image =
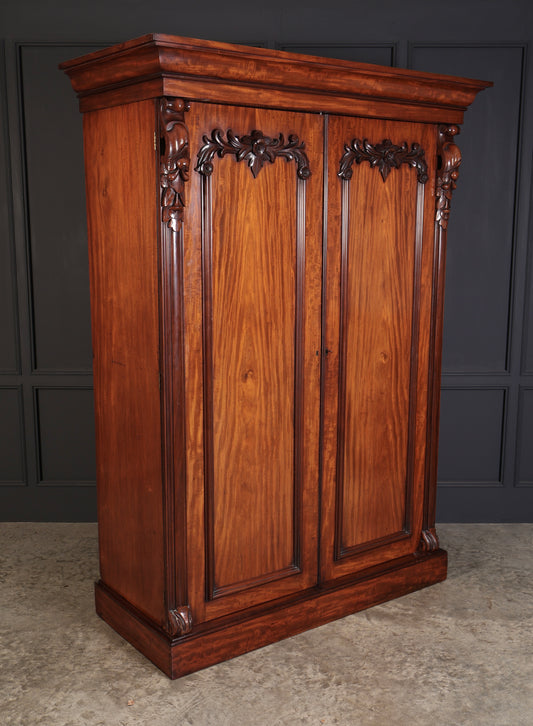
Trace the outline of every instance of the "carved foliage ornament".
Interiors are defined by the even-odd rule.
[[[189,606],[182,606],[180,607],[169,611],[169,624],[171,632],[173,636],[186,634],[192,630],[192,614]]]
[[[431,528],[432,529],[426,529],[421,531],[421,537],[419,545],[418,550],[422,552],[433,552],[439,548],[439,541],[435,529]]]
[[[185,112],[189,110],[189,104],[181,98],[162,98],[160,106],[160,124],[161,146],[160,169],[160,182],[162,190],[162,213],[163,221],[170,228],[177,232],[183,220],[185,201],[185,185],[189,177],[190,159],[188,131],[185,121]]]
[[[249,135],[238,136],[229,128],[224,140],[222,129],[214,129],[210,137],[204,134],[203,139],[204,143],[198,154],[198,163],[194,169],[205,176],[211,175],[213,170],[212,160],[216,154],[220,159],[227,154],[235,155],[237,161],[246,160],[255,179],[266,161],[274,164],[276,157],[282,157],[288,161],[295,160],[297,164],[297,174],[299,178],[304,180],[310,177],[309,161],[304,151],[305,146],[304,142],[300,142],[298,136],[289,134],[287,144],[281,132],[277,138],[266,137],[261,130],[252,130]]]
[[[425,184],[428,178],[424,151],[418,143],[412,143],[410,150],[406,142],[396,146],[390,139],[385,139],[380,143],[373,145],[366,139],[362,141],[356,138],[352,140],[351,144],[346,144],[344,153],[341,159],[338,176],[346,180],[351,179],[353,172],[353,162],[359,164],[364,161],[368,161],[371,167],[377,167],[385,182],[392,168],[398,168],[404,163],[416,169],[418,182]]]
[[[436,191],[436,222],[442,229],[446,230],[449,218],[452,194],[456,187],[456,181],[459,175],[459,167],[461,163],[461,153],[459,148],[454,142],[454,136],[460,132],[459,126],[451,126],[441,125],[438,130],[438,150],[439,166],[437,170]]]

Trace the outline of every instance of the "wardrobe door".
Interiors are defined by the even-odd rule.
[[[325,283],[325,339],[323,417],[324,440],[321,551],[321,576],[325,580],[352,573],[416,551],[421,537],[424,493],[434,219],[434,193],[436,130],[432,125],[334,117],[329,119],[328,146],[328,226]]]
[[[187,115],[191,164],[184,233],[184,302],[187,415],[186,431],[187,447],[188,577],[193,623],[213,618],[311,587],[317,580],[318,462],[320,375],[320,338],[323,134],[320,116],[193,103]]]

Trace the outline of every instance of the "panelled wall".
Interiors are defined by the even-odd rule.
[[[466,116],[459,142],[464,157],[450,221],[446,290],[440,448],[438,517],[439,521],[533,521],[533,295],[531,291],[533,251],[528,252],[533,110],[527,103],[529,80],[527,47],[517,23],[517,40],[457,41],[451,32],[448,39],[424,42],[424,28],[419,28],[421,39],[405,37],[362,42],[319,42],[319,31],[291,34],[287,26],[277,39],[275,27],[262,39],[251,24],[248,36],[236,37],[229,27],[211,37],[292,51],[492,80],[495,87],[480,94]],[[0,71],[2,132],[0,147],[0,519],[53,520],[91,520],[95,518],[95,478],[90,329],[81,119],[68,79],[56,69],[59,62],[110,44],[96,34],[82,42],[67,41],[63,30],[62,40],[28,41],[7,37],[3,45]],[[199,28],[159,27],[160,31],[210,37]],[[124,36],[117,26],[116,41],[152,30],[144,26]]]
[[[2,161],[2,235],[0,277],[2,329],[0,395],[0,519],[95,519],[95,474],[88,266],[81,122],[68,80],[57,71],[57,64],[64,58],[95,49],[94,45],[80,46],[25,42],[11,45],[5,56],[4,87],[3,130],[0,154]]]
[[[450,226],[445,307],[439,479],[440,485],[440,518],[450,520],[460,508],[462,518],[473,522],[481,507],[491,518],[532,520],[533,490],[527,488],[533,473],[519,453],[532,451],[533,430],[520,415],[520,409],[528,410],[527,390],[533,381],[526,362],[527,332],[533,328],[533,319],[523,303],[531,282],[531,273],[527,274],[527,207],[524,203],[524,166],[531,166],[525,151],[529,146],[527,116],[525,112],[527,46],[519,44],[434,45],[413,44],[410,49],[410,66],[422,70],[447,69],[451,72],[477,76],[484,73],[496,84],[490,93],[482,94],[466,116],[460,143],[464,159]]]

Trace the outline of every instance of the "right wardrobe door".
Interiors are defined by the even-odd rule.
[[[419,547],[427,498],[426,454],[428,447],[428,380],[434,361],[431,326],[435,224],[435,174],[437,129],[434,125],[332,116],[328,120],[328,215],[325,263],[325,306],[324,359],[321,548],[321,580],[343,576],[411,554]]]

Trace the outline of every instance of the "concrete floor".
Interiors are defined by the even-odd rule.
[[[97,576],[96,526],[91,524],[8,524],[0,524],[0,723],[4,726],[293,726],[533,726],[533,525],[440,525],[441,544],[450,552],[448,581],[172,682],[93,614],[93,582]]]

